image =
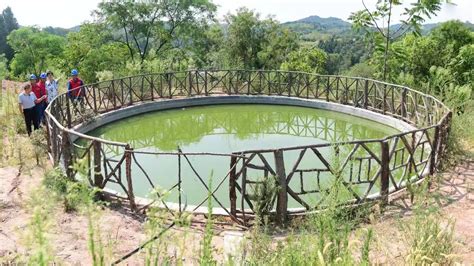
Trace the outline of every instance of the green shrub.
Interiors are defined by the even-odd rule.
[[[63,172],[59,167],[57,167],[47,172],[46,173],[43,179],[43,184],[48,190],[53,192],[57,194],[58,195],[65,195],[67,192],[68,183],[70,182],[66,176]]]
[[[33,131],[29,139],[30,140],[33,147],[33,151],[35,156],[37,166],[38,165],[42,165],[43,160],[41,160],[41,155],[45,155],[47,151],[47,144],[46,135],[44,129],[41,129]]]
[[[86,183],[74,181],[69,179],[60,168],[56,168],[48,172],[47,172],[43,180],[43,184],[46,188],[54,193],[57,198],[61,201],[66,212],[71,212],[79,210],[82,207],[87,207],[92,204],[96,194],[97,190],[90,188]]]
[[[260,178],[259,183],[253,184],[253,194],[249,194],[249,197],[252,202],[256,216],[257,216],[263,219],[268,215],[273,208],[279,188],[277,181],[275,176],[270,176],[266,178]]]
[[[64,207],[66,212],[78,211],[80,207],[87,206],[91,204],[93,200],[93,193],[91,189],[84,183],[78,182],[68,182],[67,187],[67,191],[64,197]]]

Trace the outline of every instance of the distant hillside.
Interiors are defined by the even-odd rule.
[[[329,38],[333,35],[348,35],[352,37],[359,35],[350,29],[352,24],[339,18],[332,17],[324,18],[315,15],[294,21],[283,23],[281,24],[287,27],[300,34],[301,38],[305,41],[314,41],[325,40]],[[422,26],[422,34],[427,34],[442,23],[430,23]],[[465,25],[474,30],[474,24],[465,21]],[[391,28],[391,30],[395,30],[399,28],[402,24],[394,24]]]
[[[73,32],[77,32],[79,31],[81,26],[79,25],[69,28],[56,27],[48,26],[40,28],[43,31],[48,33],[65,37],[68,33]],[[23,27],[25,26],[21,26],[19,27]]]
[[[296,21],[288,22],[281,24],[301,34],[303,39],[307,40],[322,39],[331,35],[344,33],[348,33],[351,29],[351,23],[345,21],[339,18],[331,17],[327,18],[323,18],[315,15],[301,19]]]
[[[78,32],[80,28],[80,25],[70,28],[54,27],[52,27],[50,26],[42,28],[43,31],[56,35],[62,36],[66,36],[69,32]]]

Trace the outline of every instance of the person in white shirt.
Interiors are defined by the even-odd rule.
[[[47,79],[45,84],[47,93],[47,104],[49,104],[58,94],[58,83],[59,79],[54,79],[54,75],[53,72],[48,70],[47,73]]]
[[[28,83],[23,86],[23,92],[20,93],[18,97],[19,107],[20,112],[23,113],[28,134],[29,136],[32,131],[31,126],[33,126],[36,131],[39,127],[39,121],[37,118],[37,113],[35,110],[35,105],[43,100],[48,96],[44,95],[39,99],[37,99],[35,94],[32,91],[31,84]]]

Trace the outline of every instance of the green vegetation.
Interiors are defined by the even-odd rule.
[[[436,15],[443,1],[419,1],[404,11],[405,20],[398,24],[391,18],[392,9],[404,3],[398,0],[379,0],[373,11],[367,8],[351,15],[352,24],[335,18],[323,19],[315,16],[282,25],[273,18],[262,18],[256,11],[241,8],[226,16],[224,25],[218,24],[215,17],[217,8],[210,0],[166,1],[102,1],[95,12],[97,20],[72,29],[24,27],[19,26],[10,8],[6,8],[0,16],[0,79],[25,80],[28,74],[53,70],[57,76],[66,77],[72,68],[78,68],[86,83],[143,73],[203,68],[279,69],[376,78],[410,87],[434,95],[450,106],[454,112],[450,143],[450,155],[445,165],[455,162],[459,154],[474,157],[474,132],[470,127],[474,122],[474,35],[472,25],[457,21],[421,26],[425,19]],[[377,262],[378,254],[374,243],[384,237],[377,233],[374,226],[380,206],[373,204],[352,208],[341,208],[338,201],[341,191],[336,182],[324,200],[326,208],[304,218],[295,218],[284,228],[276,226],[266,214],[271,207],[277,190],[272,178],[257,187],[252,199],[258,209],[254,225],[244,236],[240,253],[228,259],[227,264],[270,265],[367,265]],[[56,214],[74,214],[87,220],[87,245],[91,262],[95,265],[106,265],[118,258],[109,251],[113,246],[112,238],[103,234],[100,220],[104,203],[97,201],[97,192],[87,184],[68,179],[60,169],[51,169],[31,193],[24,207],[26,213],[31,215],[23,230],[27,251],[25,255],[13,259],[14,263],[38,265],[62,264],[52,239],[57,220]],[[410,265],[450,265],[456,262],[456,250],[453,221],[447,220],[434,203],[439,199],[437,193],[427,193],[426,183],[421,185],[410,184],[409,192],[415,205],[412,217],[400,218],[398,231],[404,237],[403,262]],[[193,250],[187,245],[195,240],[187,236],[191,218],[186,214],[173,218],[162,208],[150,207],[144,227],[148,242],[137,256],[147,265],[189,263],[179,258],[191,258],[191,262],[211,265],[225,262],[213,244],[216,224],[221,223],[210,214],[205,217],[203,232],[199,237],[199,250]],[[16,91],[2,90],[0,102],[1,165],[16,166],[23,172],[35,168],[48,168],[42,130],[27,139],[22,115],[18,110]],[[73,170],[80,172],[88,171],[85,162],[77,162]],[[171,221],[181,230],[179,234],[167,228]],[[0,258],[0,263],[11,263],[8,258]],[[208,208],[212,213],[210,196]]]

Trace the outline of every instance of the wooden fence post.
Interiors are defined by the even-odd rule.
[[[431,150],[430,167],[430,175],[432,175],[435,173],[436,169],[436,164],[437,160],[436,160],[438,149],[439,137],[440,125],[438,125],[433,129],[435,130],[434,133],[433,142]]]
[[[406,102],[407,94],[407,89],[405,88],[403,88],[401,102],[401,116],[404,118],[406,118],[407,114],[406,106],[407,100]]]
[[[57,135],[57,127],[55,123],[50,121],[50,122],[52,126],[51,130],[52,132],[50,133],[52,137],[51,140],[51,152],[53,159],[53,165],[56,166],[57,166],[58,162],[59,159],[57,159],[58,155],[58,142],[60,138]]]
[[[93,86],[92,88],[92,92],[93,104],[94,112],[97,113],[97,101],[96,90]]]
[[[72,172],[72,162],[71,145],[68,132],[64,130],[62,133],[62,146],[64,165],[66,171],[66,175],[69,179],[73,179]]]
[[[127,145],[125,148],[125,156],[126,172],[126,176],[128,192],[128,196],[130,203],[130,205],[131,209],[135,211],[137,209],[136,207],[134,194],[133,190],[132,175],[131,171],[132,153],[133,150]]]
[[[288,75],[287,87],[288,93],[288,97],[291,97],[291,93],[293,80],[293,76],[292,74],[294,73],[290,72]]]
[[[276,175],[279,187],[277,199],[276,219],[278,224],[285,224],[287,220],[287,205],[288,201],[287,194],[287,188],[285,168],[284,164],[283,151],[281,150],[277,150],[274,152],[276,171]]]
[[[189,98],[192,94],[193,87],[192,82],[193,82],[192,71],[190,71],[192,70],[188,71],[188,81],[189,85],[188,83],[189,89],[188,96]]]
[[[368,85],[369,87],[368,82],[369,82],[366,78],[364,88],[364,108],[367,109],[368,107]]]
[[[133,105],[133,99],[132,84],[132,77],[129,77],[129,84],[128,88],[129,96],[130,97],[129,100],[129,105]]]
[[[233,216],[236,216],[237,212],[236,211],[236,202],[237,200],[236,187],[235,185],[237,181],[236,178],[236,164],[237,158],[234,156],[232,156],[230,162],[230,168],[229,183],[229,187],[230,207],[230,211]]]
[[[389,185],[390,179],[389,180],[390,172],[390,167],[389,148],[389,144],[387,140],[381,142],[381,187],[380,192],[383,203],[384,204],[388,204]]]
[[[182,212],[182,191],[181,187],[182,183],[181,172],[181,151],[179,150],[180,152],[178,155],[178,197],[179,211],[180,216]],[[179,149],[179,147],[177,148]]]
[[[101,168],[101,144],[98,140],[93,142],[94,154],[94,158],[93,156],[94,164],[94,186],[99,188],[103,188],[102,183],[103,185],[103,178]]]
[[[451,125],[451,122],[452,112],[449,112],[445,119],[441,122],[440,126],[441,128],[439,134],[439,148],[437,152],[438,154],[438,166],[439,168],[443,168],[443,160],[442,160],[444,157],[446,152],[446,148],[449,136],[450,129]]]
[[[72,127],[72,121],[70,105],[70,97],[68,96],[69,97],[65,97],[66,101],[66,115],[67,127],[70,128]]]
[[[330,78],[331,77],[327,76],[326,91],[326,101],[329,102],[330,90]]]
[[[46,123],[45,128],[46,126],[46,132],[47,148],[47,152],[51,153],[52,152],[51,145],[51,137],[50,126],[51,122],[49,117],[45,112],[45,117]]]
[[[169,97],[170,99],[173,98],[172,93],[172,80],[171,75],[172,75],[171,73],[167,73],[166,77],[167,77],[168,88],[169,92]]]
[[[206,69],[204,72],[204,84],[205,96],[208,96],[208,86],[207,82],[208,78],[207,80],[208,76],[207,78],[208,74],[208,72]]]
[[[251,73],[252,72],[248,71],[243,72],[248,74],[247,85],[247,95],[250,95],[251,93]]]

